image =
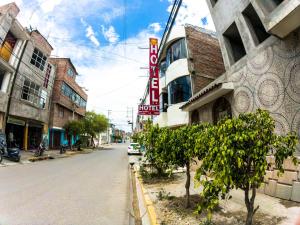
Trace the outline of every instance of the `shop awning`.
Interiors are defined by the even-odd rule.
[[[188,102],[184,104],[181,108],[184,111],[192,111],[220,97],[225,95],[230,92],[234,90],[234,84],[231,82],[216,82],[207,86],[200,91],[192,97],[190,98]]]

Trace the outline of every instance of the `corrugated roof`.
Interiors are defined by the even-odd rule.
[[[200,98],[209,92],[219,87],[224,83],[226,83],[225,77],[223,76],[220,77],[202,89],[189,99],[185,104],[180,107],[180,109],[182,109],[186,107]]]

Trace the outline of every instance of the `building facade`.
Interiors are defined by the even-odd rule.
[[[19,13],[19,9],[15,3],[10,3],[0,7],[0,132],[5,132],[5,127],[6,123],[8,102],[11,91],[13,78],[14,78],[17,66],[20,60],[20,56],[25,44],[25,41],[30,39],[30,37],[23,27],[20,24],[16,18],[17,14]]]
[[[50,148],[57,149],[68,140],[67,135],[65,131],[64,126],[68,121],[73,120],[78,120],[84,117],[86,110],[87,99],[87,95],[80,86],[76,83],[76,77],[78,74],[73,64],[69,58],[50,58],[50,62],[55,66],[56,72],[56,77],[54,83],[53,93],[52,97],[51,112],[49,122],[50,123],[49,130],[49,144]],[[72,136],[72,140],[73,144],[76,140],[76,137]]]
[[[154,123],[158,124],[162,127],[177,127],[188,123],[189,119],[189,114],[186,112],[181,110],[180,107],[186,102],[196,93],[201,89],[214,80],[224,72],[224,67],[220,48],[215,33],[201,28],[190,25],[188,25],[173,28],[165,45],[160,48],[159,57],[160,79],[160,115],[154,118]]]
[[[40,144],[43,135],[47,136],[49,114],[50,110],[50,99],[52,92],[52,85],[54,78],[54,73],[51,64],[48,63],[48,58],[51,54],[52,48],[48,42],[37,30],[31,31],[25,30],[18,22],[15,18],[19,10],[15,4],[11,3],[1,7],[1,38],[5,37],[1,47],[1,62],[7,68],[1,71],[1,90],[5,94],[1,93],[1,109],[5,114],[4,121],[5,131],[7,135],[8,146],[12,146],[16,145],[25,150],[36,148]]]
[[[233,0],[207,0],[216,29],[221,48],[226,71],[223,75],[197,93],[185,104],[180,108],[189,113],[189,122],[210,122],[215,123],[225,116],[236,116],[241,113],[251,112],[259,108],[268,110],[274,119],[277,133],[283,134],[293,130],[300,136],[300,87],[299,83],[300,67],[300,2],[292,0],[283,1],[273,0],[266,1],[252,0],[237,1]],[[266,173],[265,182],[260,191],[269,195],[288,200],[300,201],[300,168],[295,166],[288,159],[284,164],[286,171],[282,177],[278,177],[274,164],[274,157],[268,156],[270,166]],[[300,155],[299,149],[296,155]]]

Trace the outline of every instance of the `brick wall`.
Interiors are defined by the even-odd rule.
[[[63,128],[65,124],[73,118],[73,111],[59,104],[53,104],[51,110],[51,114],[50,118],[51,118],[50,122],[50,126],[53,127],[58,127]],[[83,118],[83,116],[76,113],[74,115],[74,119],[77,120]]]
[[[76,70],[69,58],[50,58],[49,61],[56,66],[56,78],[54,84],[52,99],[52,103],[50,119],[50,126],[61,127],[68,121],[72,119],[73,109],[75,113],[74,119],[78,119],[83,117],[85,115],[86,109],[80,107],[76,107],[71,99],[63,94],[62,95],[61,89],[64,82],[69,85],[72,89],[84,99],[87,100],[87,95],[77,83],[75,79],[77,74]],[[67,72],[70,67],[75,75],[74,77],[68,76]],[[62,118],[59,113],[59,109],[63,109],[64,114]]]
[[[225,72],[225,70],[221,52],[219,44],[217,39],[209,34],[203,32],[197,28],[191,26],[187,26],[186,28],[187,42],[189,62],[189,70],[192,75],[193,89],[193,93],[196,93]]]

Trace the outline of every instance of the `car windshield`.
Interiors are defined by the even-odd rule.
[[[139,149],[140,147],[140,145],[136,143],[132,143],[129,145],[133,147],[133,149]]]

